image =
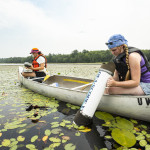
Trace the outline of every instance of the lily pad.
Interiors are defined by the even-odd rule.
[[[49,146],[50,150],[53,150],[53,148],[57,147],[62,143],[54,143]]]
[[[139,143],[140,146],[145,147],[147,145],[147,141],[145,140],[141,140]]]
[[[48,128],[46,131],[45,129],[45,135],[48,136],[52,133],[51,132]]]
[[[60,117],[55,117],[52,119],[58,119]]]
[[[150,145],[146,145],[145,148],[145,150],[150,150]]]
[[[64,124],[66,123],[62,122],[61,121],[60,126],[64,127],[66,125]]]
[[[13,142],[17,140],[15,138],[11,138],[10,141]]]
[[[113,127],[112,123],[110,121],[106,121],[108,122],[104,122],[106,123],[101,125],[103,126],[108,127]]]
[[[129,131],[124,129],[115,128],[113,129],[111,134],[113,139],[119,144],[125,147],[131,147],[135,145],[136,141],[135,137],[133,133]]]
[[[149,138],[150,138],[150,134],[146,134],[146,137]]]
[[[64,134],[65,133],[60,133],[59,136],[63,136]]]
[[[138,124],[137,120],[130,119],[131,122],[135,124]]]
[[[68,141],[66,140],[62,140],[62,143],[66,143]]]
[[[85,128],[85,126],[80,126],[79,125],[78,130],[84,130]]]
[[[25,137],[21,136],[19,136],[18,135],[17,140],[21,142],[25,140]]]
[[[35,149],[35,145],[31,144],[27,144],[26,147],[27,148],[31,150]]]
[[[38,135],[36,135],[31,138],[31,142],[35,142],[38,138]]]
[[[112,139],[112,136],[108,136],[110,135],[104,137],[107,139]]]
[[[26,131],[26,129],[23,129],[18,132],[20,134]]]
[[[67,150],[75,150],[76,148],[76,146],[71,143],[69,143],[65,145],[64,149]]]
[[[48,136],[45,136],[42,138],[43,139],[41,140],[45,142],[48,138]]]
[[[95,114],[95,116],[99,119],[106,121],[105,122],[109,121],[114,120],[114,117],[110,114],[106,112],[97,111]]]
[[[55,124],[51,126],[51,128],[55,128],[59,127],[59,124]]]
[[[9,139],[4,139],[2,142],[2,146],[8,147],[11,143]]]
[[[143,129],[147,129],[147,126],[145,125],[140,125]]]
[[[51,133],[54,134],[59,134],[62,130],[58,128],[51,130]]]
[[[52,137],[49,138],[50,141],[58,143],[62,141],[58,138]]]
[[[79,132],[75,133],[75,136],[80,136],[81,134],[82,133]]]
[[[18,146],[17,145],[15,145],[13,146],[8,150],[17,150]]]
[[[10,147],[13,147],[18,144],[18,141],[13,141],[10,145]]]
[[[73,127],[73,123],[72,125],[66,125],[67,128],[70,129]]]
[[[148,133],[146,131],[142,131],[142,134],[145,135]]]
[[[0,115],[0,118],[4,118],[5,116],[4,115]]]
[[[68,120],[63,120],[64,123],[69,124],[72,122]]]
[[[62,139],[68,141],[66,140],[70,140],[70,137],[68,136],[62,136]]]
[[[145,138],[146,137],[142,135],[138,135],[136,138],[136,140],[141,141],[139,140],[144,140]]]
[[[120,117],[116,117],[116,122],[118,123],[115,123],[116,127],[120,128],[121,129],[122,129],[131,130],[129,131],[133,130],[134,125],[133,124],[132,122],[126,119]]]
[[[51,122],[53,123],[49,123],[52,125],[58,124],[60,122]]]

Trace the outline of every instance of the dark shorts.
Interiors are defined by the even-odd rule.
[[[35,71],[36,77],[42,77],[46,76],[46,73],[45,72],[41,72]]]

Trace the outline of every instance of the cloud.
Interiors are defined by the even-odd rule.
[[[46,16],[43,10],[39,8],[34,5],[29,1],[19,0],[5,0],[1,1],[0,2],[0,6],[1,14],[0,16],[2,21],[0,25],[0,28],[9,28],[9,29],[20,26],[20,28],[25,28],[29,31],[28,32],[32,33],[35,38],[39,36],[39,33],[41,36],[44,35],[46,34],[44,33],[51,34],[49,33],[54,34],[54,33],[57,28],[58,31],[60,27],[58,26],[57,22],[53,21],[50,17]]]
[[[90,50],[107,49],[106,45],[104,44],[111,35],[118,33],[123,34],[128,40],[130,45],[135,46],[141,48],[150,48],[149,40],[149,36],[150,32],[149,28],[150,24],[150,9],[148,8],[150,3],[149,0],[127,0],[123,3],[122,1],[118,0],[107,0],[103,1],[97,0],[45,0],[0,0],[0,30],[1,48],[4,52],[1,57],[25,56],[29,55],[29,52],[32,47],[37,47],[41,50],[46,54],[51,53],[70,53],[75,49],[81,50],[85,49]]]
[[[34,6],[30,1],[18,0],[4,0],[0,1],[0,21],[1,19],[0,26],[0,30],[4,33],[3,40],[4,43],[8,42],[9,43],[7,46],[6,43],[4,49],[9,49],[7,50],[11,52],[13,50],[18,49],[17,53],[22,56],[25,55],[25,51],[28,55],[27,50],[29,48],[36,47],[40,47],[40,48],[44,47],[46,48],[45,44],[48,45],[51,43],[52,46],[55,42],[55,45],[59,43],[58,40],[60,40],[60,35],[64,35],[67,29],[63,24],[55,20],[53,20],[45,14],[43,10],[38,7]],[[24,49],[24,51],[19,51],[19,49]],[[10,44],[11,49],[9,47]],[[50,46],[46,46],[49,47],[50,49]],[[1,37],[2,39],[2,34]]]

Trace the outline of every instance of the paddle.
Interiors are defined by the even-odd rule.
[[[81,90],[83,90],[90,85],[92,85],[94,83],[92,82],[88,84],[81,88]]]
[[[71,89],[72,90],[76,90],[81,88],[81,90],[84,90],[87,86],[92,85],[93,82],[90,82],[90,83],[76,87]]]
[[[82,105],[80,109],[77,113],[74,119],[74,123],[78,125],[83,125],[87,126],[87,125],[91,124],[92,118],[96,110],[98,105],[100,102],[101,98],[103,95],[106,85],[108,79],[114,72],[115,68],[115,64],[112,62],[107,63],[109,64],[102,64],[102,65],[92,85]]]
[[[50,75],[46,75],[43,81],[43,82],[50,78]]]

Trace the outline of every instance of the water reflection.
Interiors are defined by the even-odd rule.
[[[30,111],[34,109],[35,110],[33,116],[36,118],[40,118],[38,119],[31,119],[31,122],[36,123],[40,121],[38,120],[42,117],[38,117],[39,115],[39,111],[36,111],[36,109],[47,110],[48,107],[43,106],[33,105],[32,104],[27,107],[29,108],[26,108],[26,111]]]

